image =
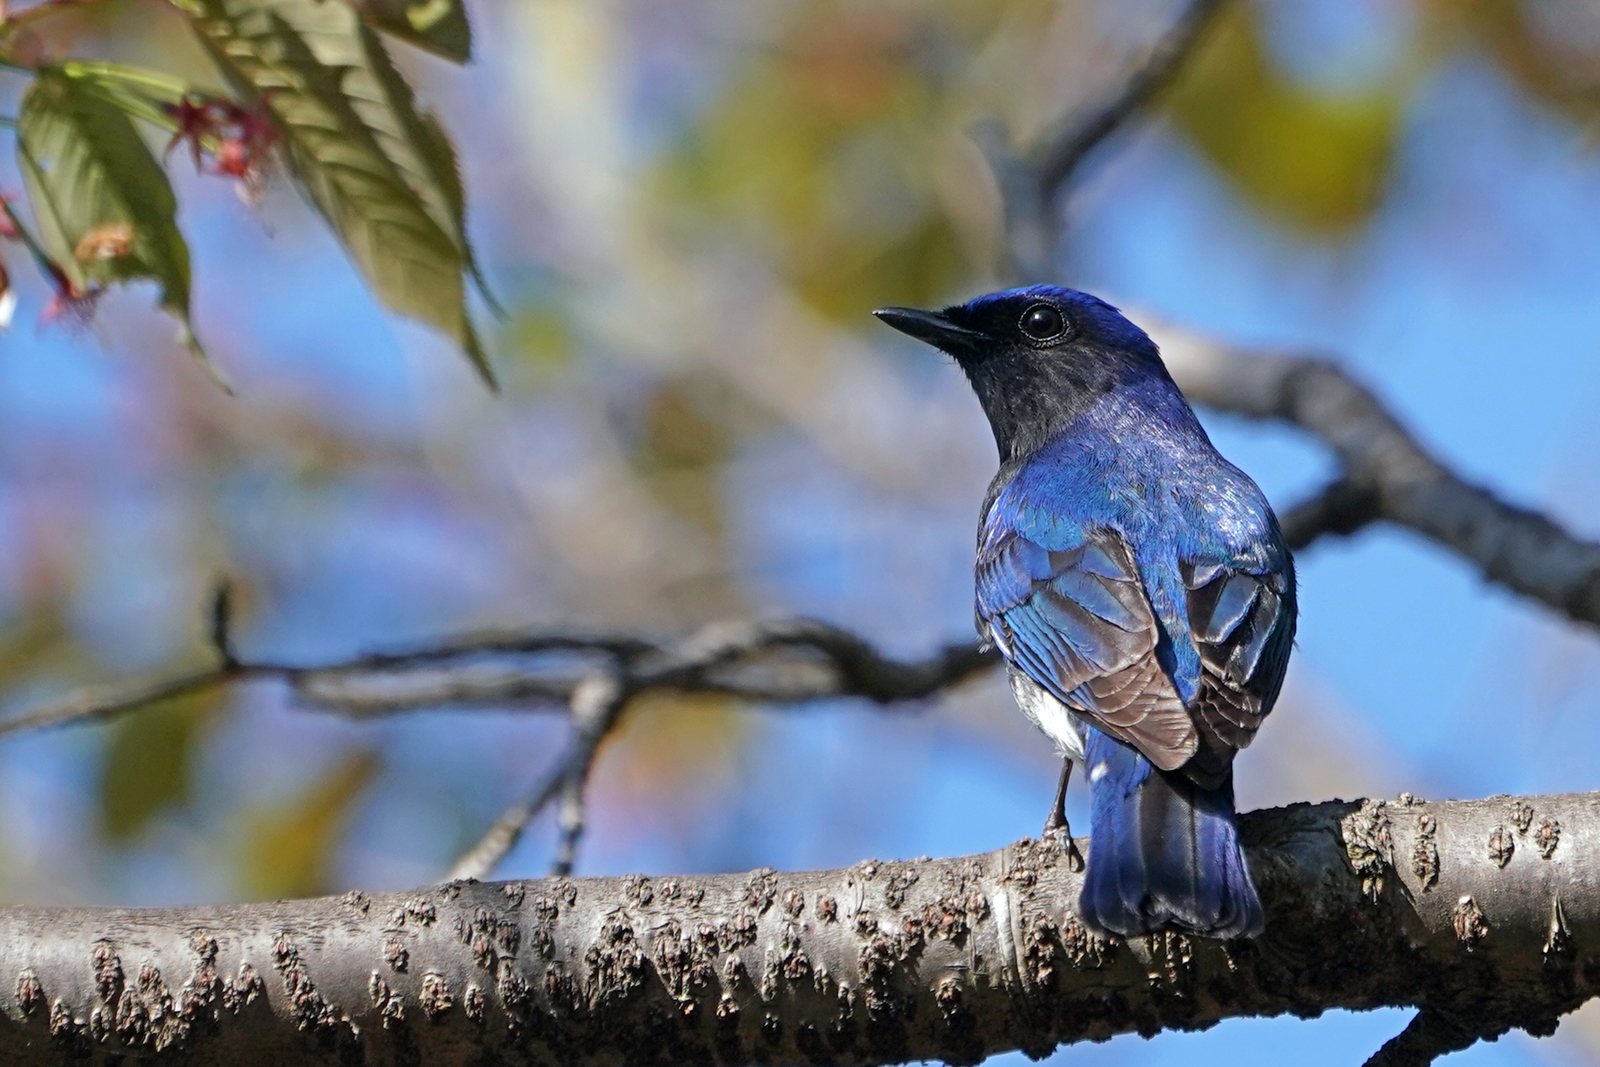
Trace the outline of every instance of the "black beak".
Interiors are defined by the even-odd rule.
[[[891,327],[953,355],[966,352],[985,340],[984,334],[956,325],[940,312],[901,307],[888,307],[875,310],[873,314]]]

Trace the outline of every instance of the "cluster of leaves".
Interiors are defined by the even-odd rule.
[[[197,167],[236,179],[251,196],[278,160],[327,221],[384,306],[435,327],[454,341],[491,385],[492,373],[466,305],[466,278],[480,279],[464,226],[464,195],[453,148],[439,121],[419,107],[378,32],[393,35],[458,63],[468,59],[471,39],[459,0],[174,0],[230,90],[213,92],[158,70],[42,55],[34,26],[65,7],[47,0],[0,23],[0,64],[32,77],[15,120],[16,148],[33,222],[5,202],[4,235],[24,245],[57,294],[45,317],[88,314],[108,287],[137,279],[159,286],[159,304],[180,321],[183,340],[200,356],[204,352],[190,325],[191,264],[167,171],[141,133],[141,125],[166,132],[168,162],[180,146]]]

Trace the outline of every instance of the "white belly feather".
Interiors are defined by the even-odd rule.
[[[1074,712],[1017,668],[1011,666],[1008,671],[1010,683],[1015,699],[1025,715],[1055,743],[1059,755],[1081,763],[1085,758],[1084,725]]]

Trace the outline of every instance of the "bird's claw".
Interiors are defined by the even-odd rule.
[[[1068,869],[1073,873],[1081,873],[1085,867],[1085,860],[1070,832],[1070,828],[1064,821],[1059,824],[1052,820],[1043,828],[1041,836],[1044,840],[1054,842],[1067,858]]]

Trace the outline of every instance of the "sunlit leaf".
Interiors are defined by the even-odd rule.
[[[471,30],[461,0],[351,0],[369,23],[395,36],[457,63],[466,63],[471,57]]]
[[[1252,205],[1271,217],[1307,232],[1336,235],[1363,224],[1373,213],[1386,186],[1399,130],[1402,100],[1398,92],[1384,89],[1358,96],[1326,96],[1290,80],[1264,51],[1253,5],[1229,4],[1175,86],[1169,102],[1178,124],[1204,156],[1226,176]]]
[[[189,800],[197,750],[224,699],[221,689],[157,705],[122,717],[112,726],[97,785],[101,829],[110,842],[121,843],[139,837],[154,817],[167,808],[181,806]]]
[[[23,98],[17,125],[19,161],[44,250],[77,292],[138,279],[154,280],[161,288],[160,305],[180,320],[184,341],[200,352],[189,325],[190,267],[188,249],[176,224],[176,202],[166,175],[126,113],[102,94],[101,83],[58,67],[42,68]],[[126,235],[126,241],[109,240],[112,234]]]
[[[359,751],[338,762],[316,783],[278,812],[261,813],[249,819],[245,831],[245,853],[243,858],[242,889],[254,899],[312,896],[328,889],[333,858],[347,825],[351,810],[380,768],[377,756]]]
[[[413,95],[375,34],[348,5],[320,0],[185,0],[206,43],[240,92],[260,99],[280,128],[290,169],[331,225],[379,298],[388,308],[431,324],[457,342],[486,381],[493,385],[493,374],[465,304],[464,275],[475,271],[464,229],[461,185],[444,132],[416,107]]]
[[[175,129],[175,121],[167,108],[176,106],[190,88],[183,80],[157,71],[114,63],[70,60],[60,64],[60,71],[80,87],[81,91],[99,98],[132,116],[169,129]]]

